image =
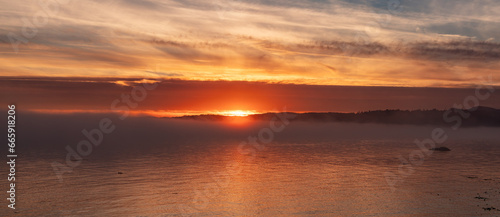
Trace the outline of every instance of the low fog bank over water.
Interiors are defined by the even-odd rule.
[[[202,145],[204,141],[208,143],[246,141],[249,136],[258,136],[261,129],[270,128],[270,121],[249,121],[238,123],[223,121],[200,121],[147,117],[128,117],[122,120],[115,114],[47,114],[19,112],[17,128],[18,132],[18,142],[20,151],[39,149],[46,149],[52,152],[63,151],[66,145],[75,146],[79,141],[89,139],[82,133],[83,129],[90,133],[94,129],[98,129],[100,123],[103,119],[109,122],[109,128],[113,128],[112,132],[103,134],[102,143],[94,150],[117,149],[117,151],[129,149],[145,149],[172,145],[176,146],[187,143],[198,143]],[[343,140],[376,140],[393,139],[413,141],[417,138],[421,140],[432,137],[431,132],[437,128],[443,129],[448,139],[442,144],[452,146],[453,140],[500,140],[498,132],[499,128],[487,128],[483,127],[469,128],[464,127],[454,130],[449,126],[423,126],[370,124],[302,122],[298,121],[291,122],[285,125],[278,120],[273,124],[282,130],[271,134],[262,134],[273,143],[300,143],[323,142]]]

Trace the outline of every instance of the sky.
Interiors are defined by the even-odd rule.
[[[206,1],[194,0],[144,0],[98,0],[78,1],[72,0],[14,1],[1,0],[0,19],[0,74],[3,102],[18,102],[33,110],[52,110],[56,109],[89,110],[108,109],[110,103],[130,86],[130,81],[162,80],[159,90],[153,91],[142,109],[154,111],[185,112],[228,110],[273,111],[285,106],[295,111],[357,111],[371,109],[400,108],[407,109],[448,107],[467,96],[475,86],[489,76],[493,77],[491,85],[500,86],[495,79],[500,63],[500,0],[376,0],[372,1],[312,0],[307,1],[227,0]],[[175,90],[173,94],[165,90]]]
[[[162,80],[156,84],[144,83],[155,87],[147,89],[141,83],[146,81],[136,79],[120,80],[117,85],[115,78],[72,79],[64,78],[25,78],[13,77],[0,80],[0,95],[4,104],[15,103],[18,109],[49,113],[70,113],[85,112],[98,113],[114,111],[140,115],[144,114],[159,117],[205,114],[223,114],[227,111],[241,110],[251,113],[278,112],[290,111],[295,112],[354,112],[374,110],[397,109],[411,110],[416,109],[438,109],[443,110],[453,107],[459,107],[465,104],[469,107],[474,105],[473,101],[465,100],[476,94],[476,88],[387,87],[315,85],[295,84],[281,84],[262,82],[234,81],[206,81]],[[500,95],[495,93],[496,86],[490,91],[490,86],[486,83],[481,87],[480,94],[489,96],[478,101],[478,105],[496,108],[500,108]],[[127,103],[124,98],[132,103]]]

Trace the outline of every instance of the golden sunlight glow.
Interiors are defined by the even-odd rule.
[[[225,111],[217,113],[220,115],[227,116],[232,116],[243,117],[248,116],[253,114],[257,114],[256,112],[252,111],[235,110],[231,110],[233,111]]]
[[[207,114],[219,115],[231,117],[244,117],[255,114],[260,114],[256,111],[244,110],[238,110],[216,111],[200,111],[178,110],[139,110],[137,111],[129,111],[129,114],[133,116],[139,116],[144,115],[156,117],[177,117],[198,115]],[[105,113],[110,111],[102,110],[88,110],[80,109],[82,110],[64,109],[30,109],[29,111],[40,113],[57,114],[64,114],[87,113]]]

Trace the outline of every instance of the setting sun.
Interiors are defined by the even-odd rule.
[[[248,116],[254,114],[256,114],[256,112],[252,111],[235,110],[234,110],[230,111],[224,111],[219,113],[220,115],[227,116],[232,116],[243,117]]]

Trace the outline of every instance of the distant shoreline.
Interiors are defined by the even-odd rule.
[[[435,109],[429,110],[400,110],[396,109],[392,110],[380,110],[350,113],[328,112],[311,112],[303,113],[287,112],[295,116],[291,121],[318,122],[337,122],[360,123],[400,124],[417,125],[435,125],[439,126],[448,125],[455,125],[459,120],[462,127],[500,127],[500,109],[485,107],[476,107],[469,109],[457,109],[453,108],[446,110],[439,110]],[[253,114],[242,117],[227,116],[214,114],[193,115],[177,117],[169,117],[173,119],[211,121],[219,121],[243,118],[254,120],[269,120],[277,113],[264,113],[262,114]]]

